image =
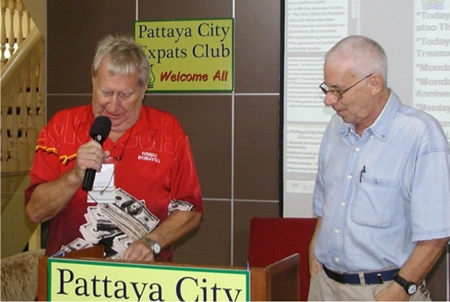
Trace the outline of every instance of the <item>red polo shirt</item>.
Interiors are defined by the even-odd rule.
[[[114,142],[108,138],[103,144],[103,148],[110,151],[112,157],[122,157],[115,167],[115,186],[124,190],[139,200],[144,200],[147,207],[152,213],[160,219],[160,223],[167,218],[169,202],[173,199],[184,201],[192,204],[194,211],[203,212],[202,198],[197,174],[188,138],[179,123],[173,115],[146,106],[142,106],[140,117],[134,126],[127,131],[118,141]],[[27,204],[33,191],[38,184],[55,180],[74,167],[77,151],[80,145],[90,140],[89,131],[94,119],[91,105],[62,110],[56,114],[40,133],[37,143],[35,157],[30,176],[31,185],[25,190],[25,201]],[[46,254],[51,255],[57,252],[62,246],[68,244],[77,238],[83,238],[79,229],[86,221],[87,208],[96,204],[87,203],[87,193],[80,187],[66,208],[50,220]],[[161,253],[157,260],[162,261],[171,261],[172,249],[168,248]]]

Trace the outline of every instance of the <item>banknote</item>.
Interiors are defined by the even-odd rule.
[[[169,214],[176,210],[185,211],[190,211],[193,207],[194,206],[190,203],[184,201],[173,199],[172,199],[169,204],[168,212]]]
[[[84,239],[89,242],[95,244],[99,243],[101,239],[113,237],[122,232],[120,230],[117,226],[115,229],[109,230],[99,230],[97,229],[97,225],[91,222],[88,222],[80,227],[80,231],[83,236]]]
[[[159,224],[159,219],[149,211],[145,205],[145,202],[141,200],[138,200],[128,193],[122,189],[118,189],[116,192],[116,198],[115,205],[123,211],[131,216],[142,225],[146,228],[148,234],[150,232]]]
[[[133,240],[137,240],[144,235],[149,233],[159,224],[159,219],[149,211],[145,205],[145,202],[137,199],[122,189],[118,189],[116,192],[116,200],[114,204],[98,204],[97,206],[101,209],[101,213],[114,223],[117,227]]]
[[[123,234],[123,235],[116,236],[113,241],[112,249],[114,249],[117,253],[116,259],[122,259],[123,254],[127,249],[129,246],[133,241],[127,235]]]

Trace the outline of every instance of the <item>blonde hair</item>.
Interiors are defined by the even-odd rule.
[[[136,44],[132,37],[124,36],[115,36],[109,35],[98,43],[91,70],[92,80],[94,80],[97,75],[99,67],[103,59],[107,58],[109,59],[108,66],[108,73],[115,75],[134,75],[136,71],[140,71],[139,84],[142,88],[147,85],[150,77],[150,65],[146,56],[141,47]]]

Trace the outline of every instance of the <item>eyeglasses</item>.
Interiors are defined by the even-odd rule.
[[[319,85],[319,87],[325,95],[330,92],[335,96],[336,96],[338,100],[342,99],[343,98],[343,94],[351,89],[364,80],[373,75],[374,74],[369,74],[357,82],[346,89],[344,90],[337,90],[329,89],[325,82]]]

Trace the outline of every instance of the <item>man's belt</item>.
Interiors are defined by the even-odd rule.
[[[393,280],[393,276],[400,270],[398,269],[389,270],[377,272],[363,273],[363,277],[366,284],[382,284],[386,281]],[[325,266],[323,266],[325,272],[328,277],[340,283],[346,284],[361,285],[360,274],[338,273],[333,271],[329,269]]]

